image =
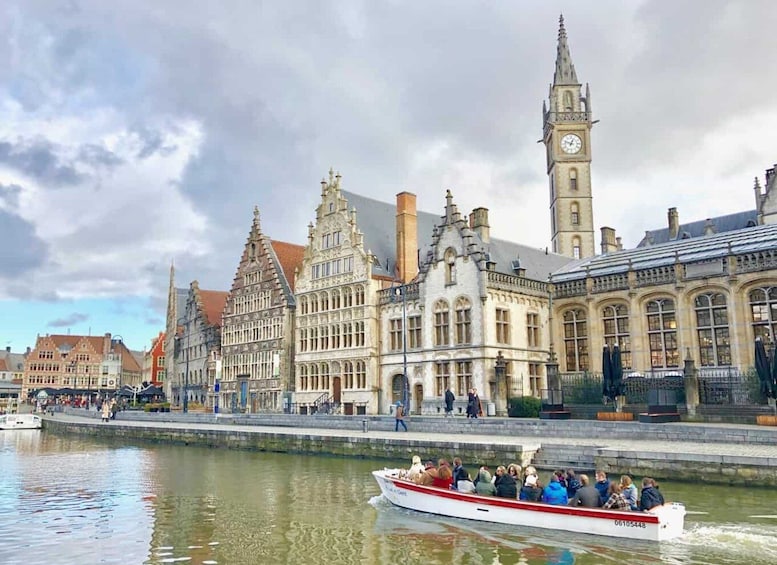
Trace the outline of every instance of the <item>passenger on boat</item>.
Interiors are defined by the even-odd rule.
[[[630,511],[631,509],[629,503],[622,494],[620,484],[612,481],[608,490],[610,495],[608,499],[602,507],[605,509],[609,509],[625,511]]]
[[[566,475],[564,471],[562,470],[558,470],[553,473],[558,477],[558,481],[566,490],[567,486],[566,479]]]
[[[516,483],[516,486],[522,484],[522,470],[521,466],[516,463],[510,463],[507,468],[507,472],[512,476]]]
[[[453,462],[453,482],[454,488],[457,488],[458,482],[463,480],[470,481],[470,477],[468,473],[463,466],[462,461],[459,457],[454,457]]]
[[[596,481],[595,486],[600,496],[600,500],[599,507],[609,498],[608,491],[610,483],[605,471],[601,470],[597,470],[595,473]]]
[[[538,479],[539,479],[537,472],[534,466],[527,466],[525,470],[524,471],[524,480],[533,475],[534,476]]]
[[[548,504],[555,505],[566,505],[568,501],[566,490],[558,481],[558,477],[554,474],[551,474],[550,482],[543,491],[542,501]]]
[[[517,499],[517,487],[515,479],[507,470],[504,466],[499,466],[496,471],[496,479],[494,485],[496,489],[496,495],[499,497]]]
[[[574,506],[578,506],[591,508],[595,508],[601,506],[599,492],[594,486],[589,485],[589,477],[584,474],[579,475],[580,487],[573,498],[569,501],[569,505]]]
[[[408,472],[408,479],[415,482],[416,480],[425,469],[420,457],[421,456],[415,455],[412,458],[412,463],[410,468]]]
[[[449,489],[453,483],[453,473],[446,459],[441,459],[438,461],[437,476],[433,480],[432,486],[447,489]]]
[[[620,479],[621,493],[629,504],[631,510],[638,510],[638,491],[636,485],[634,485],[630,476],[626,475],[622,475]]]
[[[489,496],[496,496],[496,489],[492,482],[492,478],[490,473],[486,467],[481,467],[475,482],[476,493],[480,495]]]
[[[663,495],[659,491],[657,483],[651,478],[645,477],[642,482],[642,489],[639,504],[639,509],[645,511],[650,510],[665,503]]]
[[[567,493],[569,498],[573,498],[577,492],[582,486],[573,468],[568,468],[566,474]]]
[[[536,475],[529,475],[526,479],[525,483],[521,489],[519,496],[519,500],[522,500],[532,502],[538,502],[541,500],[543,489],[538,483]]]
[[[438,477],[438,471],[435,467],[432,461],[427,461],[424,466],[424,470],[418,477],[415,482],[418,484],[426,486],[433,486],[434,479]]]

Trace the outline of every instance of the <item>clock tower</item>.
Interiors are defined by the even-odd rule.
[[[583,97],[571,57],[562,15],[559,21],[557,53],[553,83],[550,87],[549,108],[543,100],[543,139],[546,149],[550,202],[552,245],[553,252],[575,258],[583,258],[595,255],[595,249],[590,166],[591,162],[591,136],[592,120],[590,91],[587,83]]]

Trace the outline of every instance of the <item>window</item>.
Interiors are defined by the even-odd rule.
[[[710,293],[697,296],[694,300],[701,366],[731,366],[731,354],[726,297],[720,293]]]
[[[527,313],[527,343],[529,347],[536,348],[541,347],[539,313]]]
[[[353,363],[350,361],[345,361],[343,367],[344,367],[343,372],[345,384],[344,386],[346,389],[350,389],[354,388],[354,376]]]
[[[328,363],[321,363],[321,389],[325,390],[329,390],[329,367]]]
[[[572,246],[573,256],[574,259],[580,259],[581,255],[581,245],[580,238],[576,237],[574,237],[572,242]]]
[[[470,388],[472,388],[472,361],[456,361],[456,382],[457,390],[456,394],[460,396],[466,396]]]
[[[674,300],[668,299],[659,299],[648,302],[646,307],[648,326],[648,334],[651,362],[651,367],[656,368],[679,367],[679,355],[677,341],[677,327]]]
[[[445,252],[444,256],[445,268],[445,285],[451,285],[456,283],[456,251],[452,248],[448,248]]]
[[[365,344],[365,321],[359,321],[354,324],[355,330],[355,347],[363,347]]]
[[[331,328],[331,347],[334,349],[339,349],[341,344],[340,339],[340,324],[332,324],[330,330]]]
[[[328,293],[326,292],[322,292],[320,296],[320,311],[324,312],[329,310],[329,300]]]
[[[464,298],[459,298],[456,303],[455,313],[456,317],[456,345],[471,344],[471,305],[468,299]]]
[[[165,365],[165,357],[163,356],[159,356],[157,359],[157,367],[164,367]]]
[[[356,361],[356,384],[357,388],[362,389],[367,389],[366,376],[366,363],[363,361]]]
[[[365,291],[363,285],[357,285],[355,289],[355,305],[360,306],[365,304]]]
[[[439,361],[435,363],[435,373],[436,377],[435,384],[435,388],[436,396],[442,396],[447,387],[450,385],[450,361]]]
[[[496,318],[496,342],[503,344],[510,344],[509,321],[509,310],[497,307],[495,316]]]
[[[390,349],[390,351],[401,351],[403,343],[402,342],[402,319],[398,318],[389,320]]]
[[[345,287],[342,291],[343,307],[348,308],[353,306],[353,290],[349,287]]]
[[[542,385],[542,380],[541,365],[538,363],[529,363],[529,383],[530,387],[531,395],[536,397],[540,397],[541,393]]]
[[[449,308],[447,302],[441,300],[435,303],[434,312],[435,346],[445,346],[449,345]]]
[[[631,338],[629,335],[629,309],[622,304],[618,304],[611,306],[605,306],[602,310],[603,335],[604,341],[608,346],[612,347],[617,343],[621,353],[621,361],[624,369],[631,369]]]
[[[577,169],[573,168],[569,170],[569,181],[570,189],[574,191],[578,189],[577,178]]]
[[[339,291],[336,289],[331,291],[331,308],[332,310],[336,310],[340,308],[340,295]]]
[[[310,372],[311,390],[319,390],[319,385],[318,364],[312,364],[310,368]]]
[[[571,205],[571,224],[574,226],[578,226],[580,222],[579,221],[579,206],[577,202],[573,202]]]
[[[422,347],[422,338],[421,315],[415,315],[407,317],[408,333],[407,338],[407,345],[408,349],[418,349]]]
[[[749,294],[750,307],[752,316],[752,323],[754,338],[761,337],[764,342],[774,344],[777,333],[777,287],[764,287],[752,290]]]
[[[564,342],[566,367],[567,371],[585,371],[589,369],[589,360],[587,336],[587,321],[585,311],[581,309],[575,309],[565,312],[563,316]]]

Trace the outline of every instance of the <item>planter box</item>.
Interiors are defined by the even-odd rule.
[[[597,412],[597,420],[606,421],[633,421],[634,418],[632,412]]]
[[[771,415],[756,415],[756,422],[758,425],[773,426],[777,426],[777,416]]]

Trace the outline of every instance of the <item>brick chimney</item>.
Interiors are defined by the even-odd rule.
[[[486,208],[480,207],[473,210],[470,214],[469,218],[470,228],[476,233],[477,233],[483,243],[488,244],[490,241],[490,227],[488,221],[488,209]]]
[[[396,195],[396,251],[397,271],[396,275],[403,283],[407,283],[418,274],[418,237],[416,195],[408,192],[402,192]]]
[[[102,354],[106,356],[109,352],[110,354],[112,344],[111,339],[112,338],[111,333],[105,333],[103,340],[103,349]]]
[[[615,234],[616,233],[614,229],[609,227],[601,227],[601,253],[604,255],[614,252],[618,250],[618,243]]]
[[[668,222],[669,240],[673,240],[677,239],[679,232],[679,215],[676,207],[668,208]]]

